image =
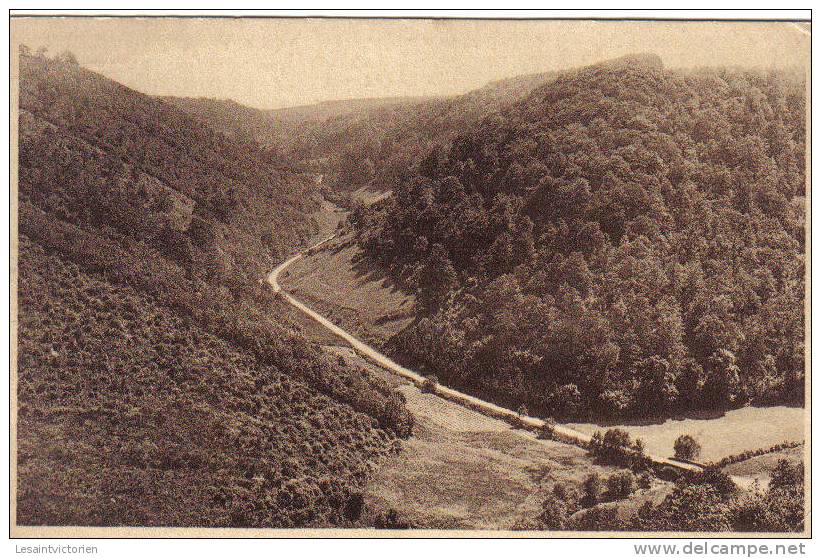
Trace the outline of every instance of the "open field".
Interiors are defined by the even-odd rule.
[[[399,332],[413,320],[414,297],[401,291],[375,267],[362,259],[360,247],[350,243],[347,237],[333,240],[311,255],[307,255],[288,268],[280,277],[280,283],[285,289],[328,318],[373,345],[380,346],[389,338]]]
[[[511,528],[517,521],[535,517],[545,494],[557,483],[580,484],[592,471],[607,476],[618,469],[596,465],[582,448],[557,442],[537,440],[532,433],[513,429],[509,424],[483,415],[431,394],[424,394],[408,383],[360,358],[351,349],[342,347],[325,347],[331,352],[358,366],[367,367],[387,380],[406,396],[408,409],[415,415],[414,435],[404,443],[402,453],[388,460],[369,484],[366,491],[366,502],[370,508],[400,510],[402,518],[418,527],[439,528]]]
[[[297,330],[308,339],[321,345],[345,343],[342,340],[283,300],[278,299],[274,301],[277,319],[285,322],[291,327]],[[339,223],[345,216],[347,211],[323,199],[319,210],[310,215],[317,227],[316,233],[305,244],[312,245],[324,239],[333,234]],[[283,273],[282,278],[287,277],[291,270]],[[298,266],[294,265],[292,269]]]
[[[680,419],[669,419],[661,423],[634,424],[574,423],[567,425],[579,431],[591,434],[597,430],[603,431],[616,426],[629,432],[631,436],[640,438],[645,442],[648,452],[657,455],[672,456],[675,439],[681,434],[690,434],[702,445],[700,462],[716,461],[724,457],[755,449],[768,447],[786,441],[799,441],[804,439],[804,409],[799,407],[776,406],[772,407],[746,407],[726,412],[720,415],[701,418],[692,416]]]
[[[752,486],[757,481],[760,488],[765,489],[768,485],[773,471],[781,459],[786,459],[792,462],[799,463],[804,460],[805,447],[799,447],[787,449],[759,456],[743,461],[731,464],[723,468],[723,471],[727,473],[733,477],[737,484],[744,486]]]

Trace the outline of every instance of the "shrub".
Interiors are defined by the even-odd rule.
[[[607,481],[608,496],[611,500],[628,498],[635,490],[636,486],[634,475],[628,471],[621,471],[611,475]]]
[[[600,431],[596,431],[591,437],[591,442],[590,440],[589,448],[591,453],[597,453],[600,449],[603,444],[603,439],[602,435]]]
[[[578,504],[579,499],[580,499],[578,491],[573,484],[556,483],[553,487],[552,493],[555,497],[564,501],[568,504],[568,507],[574,511]]]
[[[642,489],[647,489],[651,488],[652,483],[652,479],[651,475],[647,472],[643,472],[643,473],[639,475],[638,482],[638,486]]]
[[[792,463],[786,459],[780,459],[772,474],[769,486],[770,490],[776,490],[781,488],[794,487],[802,487],[804,480],[804,467],[803,463]]]
[[[352,522],[359,519],[365,506],[364,499],[361,493],[355,493],[348,498],[343,509],[343,514],[346,520]]]
[[[549,417],[544,420],[544,423],[541,428],[539,432],[539,439],[552,439],[555,432],[555,428],[556,424],[552,418]]]
[[[408,529],[412,527],[408,522],[402,519],[399,514],[394,508],[390,508],[384,515],[380,515],[375,518],[374,525],[377,529]]]
[[[568,522],[567,528],[576,531],[614,531],[625,530],[627,526],[618,516],[618,508],[611,506],[604,507],[600,506],[585,511]]]
[[[434,375],[426,375],[421,388],[422,393],[436,393],[437,388],[438,384],[438,378]]]
[[[570,514],[566,501],[553,495],[545,499],[542,503],[542,510],[537,519],[539,528],[547,530],[561,530],[565,528],[567,520]]]
[[[392,430],[401,438],[406,439],[410,437],[412,433],[415,420],[413,415],[406,409],[402,400],[397,395],[388,399],[385,403],[383,411],[379,421],[381,427]]]
[[[684,434],[678,437],[675,442],[674,446],[675,456],[676,459],[691,460],[697,459],[701,451],[701,446],[692,436]]]

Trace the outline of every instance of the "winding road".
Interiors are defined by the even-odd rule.
[[[398,364],[383,354],[358,339],[307,306],[283,290],[277,280],[284,270],[303,257],[304,253],[316,249],[333,239],[336,235],[331,236],[286,260],[269,273],[267,280],[274,292],[279,294],[293,306],[351,345],[359,354],[383,368],[408,380],[418,387],[422,387],[425,377],[409,369]],[[522,415],[510,410],[439,384],[436,388],[436,395],[489,416],[509,422],[513,422],[534,430],[541,429],[545,423],[542,419]],[[587,446],[591,440],[591,436],[558,424],[554,427],[553,440]],[[657,465],[671,467],[675,469],[692,472],[699,472],[703,470],[702,466],[653,455],[647,455],[648,459]]]

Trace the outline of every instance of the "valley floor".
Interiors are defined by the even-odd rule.
[[[534,434],[513,428],[505,422],[491,418],[431,394],[421,393],[417,388],[361,358],[351,348],[334,346],[325,348],[350,363],[371,370],[388,381],[407,397],[407,408],[415,415],[414,435],[403,443],[403,451],[383,464],[368,484],[365,501],[370,509],[398,510],[402,519],[419,528],[510,529],[518,522],[536,517],[540,512],[541,501],[554,484],[581,484],[586,476],[594,472],[606,477],[618,469],[595,464],[584,449],[562,443],[537,439]],[[665,494],[669,488],[669,484],[658,481],[648,494]]]
[[[746,407],[725,412],[702,416],[694,413],[682,418],[671,418],[662,422],[638,421],[634,423],[621,423],[615,425],[628,431],[632,437],[641,438],[645,443],[648,452],[655,455],[672,456],[674,442],[679,435],[688,434],[694,437],[702,447],[700,461],[705,462],[717,461],[724,457],[762,448],[767,448],[777,444],[804,440],[804,407],[773,406],[769,407]],[[581,432],[591,434],[598,430],[603,432],[612,427],[609,423],[573,423],[567,425]]]
[[[414,297],[401,291],[380,269],[364,259],[361,249],[351,241],[349,235],[334,239],[313,255],[307,255],[293,264],[278,278],[283,288],[335,323],[339,324],[365,342],[378,347],[413,321]]]

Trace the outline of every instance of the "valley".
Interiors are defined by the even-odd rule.
[[[254,109],[229,100],[145,95],[80,66],[75,57],[20,49],[18,323],[15,385],[17,420],[15,511],[19,525],[146,526],[436,530],[801,532],[810,524],[804,504],[804,457],[808,454],[805,355],[805,76],[791,70],[669,69],[656,54],[629,55],[595,64],[498,80],[462,95],[355,99],[273,110]]]
[[[279,279],[281,286],[334,323],[375,347],[382,347],[414,320],[415,297],[406,293],[376,264],[367,260],[351,235],[336,236],[319,248],[310,250],[300,259],[288,266]],[[567,427],[587,435],[613,428],[621,428],[644,441],[649,453],[659,456],[672,456],[675,439],[684,434],[693,435],[702,445],[701,462],[716,462],[727,456],[768,447],[784,442],[800,441],[805,438],[803,407],[772,406],[768,407],[747,407],[715,413],[706,412],[656,420],[650,418],[631,421],[568,422]],[[339,216],[341,209],[328,205],[325,210]],[[340,338],[324,337],[325,344]]]

